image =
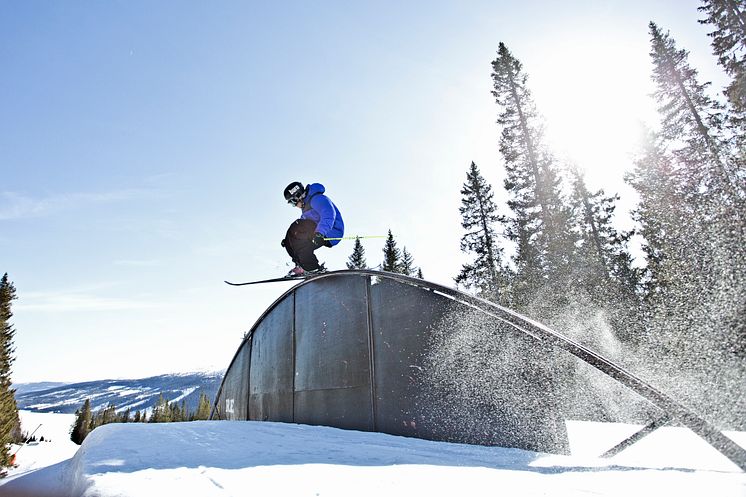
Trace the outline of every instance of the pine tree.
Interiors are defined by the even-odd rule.
[[[397,246],[397,245],[391,230],[389,228],[383,251],[384,259],[382,265],[382,270],[388,272],[397,273],[401,273],[401,253]]]
[[[677,131],[669,129],[676,121],[666,120],[660,136],[650,135],[644,153],[627,179],[639,195],[640,201],[633,214],[639,225],[638,233],[643,237],[646,263],[643,284],[644,293],[643,318],[646,331],[643,345],[649,351],[642,354],[655,357],[656,374],[661,381],[668,381],[667,390],[686,396],[693,388],[721,391],[730,398],[740,399],[733,403],[733,412],[742,412],[746,405],[746,393],[741,382],[721,379],[746,374],[743,359],[746,355],[746,319],[744,315],[746,288],[746,248],[744,244],[744,225],[730,201],[731,197],[714,188],[703,187],[699,180],[690,180],[697,165],[696,159],[713,162],[707,150],[684,158],[672,137],[681,136],[682,126]],[[719,409],[702,398],[696,398],[704,412]],[[728,415],[723,409],[720,414],[724,422]],[[706,373],[701,364],[709,364]],[[661,108],[663,114],[671,109]]]
[[[729,171],[727,162],[728,148],[723,132],[724,121],[723,106],[705,94],[710,83],[700,84],[697,78],[698,72],[688,65],[688,51],[676,47],[675,40],[651,21],[649,25],[652,45],[653,77],[657,89],[654,94],[662,120],[661,136],[672,148],[680,169],[678,179],[685,184],[686,193],[693,197],[691,202],[700,203],[704,201],[735,204],[739,196],[736,185],[736,175],[734,171]]]
[[[720,63],[732,80],[725,92],[737,113],[746,114],[746,9],[742,1],[732,0],[704,0],[698,10],[707,14],[707,18],[698,22],[705,24],[711,24],[718,29],[708,34],[712,39],[713,52],[717,56]]]
[[[13,340],[15,331],[11,323],[12,314],[11,307],[12,301],[16,299],[16,290],[6,272],[0,281],[0,468],[8,467],[12,464],[9,444],[19,441],[21,437],[20,428],[20,421],[11,380],[11,367],[15,359],[14,355],[15,351]],[[0,476],[6,474],[2,472]]]
[[[573,211],[572,222],[577,238],[573,264],[573,291],[584,293],[587,301],[593,304],[594,309],[602,309],[610,318],[611,324],[618,337],[636,341],[641,330],[638,320],[640,308],[639,294],[640,278],[639,271],[633,267],[633,259],[627,248],[632,232],[619,232],[614,225],[614,214],[619,195],[607,196],[602,189],[592,192],[588,190],[583,174],[576,168],[571,173],[573,177],[572,192],[572,203]]]
[[[670,285],[671,278],[666,268],[670,266],[669,259],[684,248],[679,246],[680,241],[685,239],[683,232],[685,220],[691,215],[686,210],[685,198],[678,181],[673,159],[664,153],[664,147],[656,135],[649,132],[646,138],[643,152],[637,161],[634,171],[626,176],[625,180],[637,191],[640,200],[632,215],[643,241],[642,249],[645,255],[646,265],[642,278],[642,288],[648,307],[655,305],[651,300],[664,299]]]
[[[171,421],[171,409],[170,405],[168,401],[163,395],[163,393],[160,393],[152,412],[149,422],[154,423],[162,423]]]
[[[75,443],[79,445],[81,444],[90,432],[92,421],[92,414],[91,410],[90,399],[86,399],[82,408],[76,411],[75,416],[76,414],[74,425],[71,434],[71,440]]]
[[[408,251],[406,247],[403,247],[401,255],[400,266],[400,273],[409,276],[414,276],[418,269],[414,266],[414,259],[412,255]]]
[[[733,289],[739,294],[742,289],[735,284],[723,289],[723,281],[739,282],[746,271],[744,259],[744,240],[746,236],[746,222],[744,218],[744,190],[739,182],[745,171],[729,169],[744,163],[732,159],[732,153],[723,137],[723,108],[704,93],[707,85],[697,82],[697,71],[688,66],[688,52],[678,49],[668,33],[664,34],[654,23],[650,23],[654,80],[663,125],[661,133],[665,146],[672,151],[673,178],[681,200],[676,207],[684,220],[667,240],[669,259],[665,271],[669,280],[666,304],[669,310],[679,307],[676,319],[667,321],[667,326],[678,320],[680,330],[672,331],[671,336],[684,337],[683,329],[711,328],[730,321],[732,330],[740,329],[735,336],[720,337],[718,341],[745,350],[746,344],[739,345],[737,335],[746,333],[737,316],[738,303],[717,318],[718,324],[708,322],[713,313],[707,311]],[[687,349],[695,344],[695,339],[679,344]],[[692,288],[697,288],[696,298],[691,298]]]
[[[475,288],[478,294],[487,298],[498,300],[501,285],[502,263],[502,248],[498,246],[494,225],[500,218],[497,213],[497,207],[494,202],[492,188],[483,178],[476,164],[472,162],[467,173],[467,179],[462,188],[462,204],[459,210],[462,217],[462,226],[466,231],[461,240],[461,251],[477,255],[472,263],[463,265],[460,273],[455,279],[456,284],[463,284],[468,288]]]
[[[117,422],[122,423],[129,423],[131,420],[131,411],[129,407],[128,407],[118,415],[118,417]]]
[[[732,80],[724,92],[730,105],[726,117],[726,127],[730,134],[728,138],[732,151],[728,159],[729,163],[726,169],[732,172],[738,190],[742,195],[746,188],[746,10],[743,3],[735,0],[704,0],[702,6],[697,9],[707,14],[708,18],[698,21],[704,24],[709,24],[717,28],[708,35],[712,38],[712,48],[720,63]]]
[[[211,410],[211,405],[210,401],[208,397],[205,393],[200,393],[198,407],[193,419],[196,420],[208,420],[210,416]]]
[[[100,426],[113,423],[117,421],[116,407],[112,404],[109,404],[101,413],[101,419]]]
[[[513,212],[513,219],[505,219],[506,235],[518,245],[514,260],[516,271],[511,291],[514,307],[526,311],[533,304],[540,306],[532,314],[539,318],[551,315],[560,305],[569,277],[567,273],[573,248],[569,225],[569,213],[560,193],[560,181],[555,160],[544,143],[543,123],[534,103],[521,62],[513,56],[504,44],[500,43],[497,58],[492,62],[494,90],[493,95],[501,109],[497,122],[501,126],[500,151],[503,156],[507,173],[505,188],[509,195],[508,206]]]
[[[359,238],[356,238],[354,247],[353,252],[350,256],[346,264],[347,268],[351,270],[358,269],[368,269],[367,262],[365,256],[365,251],[363,246]]]

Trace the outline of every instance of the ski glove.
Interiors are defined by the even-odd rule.
[[[311,240],[314,246],[318,248],[326,245],[326,241],[324,236],[320,233],[316,232]]]

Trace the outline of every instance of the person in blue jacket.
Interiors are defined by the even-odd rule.
[[[308,273],[318,273],[327,270],[319,262],[313,251],[321,247],[332,247],[339,243],[340,239],[344,234],[344,224],[340,211],[336,206],[325,194],[325,188],[322,184],[316,183],[308,184],[305,188],[301,182],[293,182],[286,187],[284,191],[285,200],[290,204],[301,209],[302,213],[301,217],[293,222],[288,229],[286,235],[281,244],[287,251],[296,266],[289,272],[287,276],[302,276]]]

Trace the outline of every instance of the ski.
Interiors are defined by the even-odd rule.
[[[276,282],[287,281],[304,280],[309,277],[303,276],[289,277],[285,277],[273,278],[269,279],[253,281],[236,283],[225,280],[226,284],[234,286],[242,286],[258,284]]]
[[[317,276],[324,274],[325,273],[313,273],[309,275],[289,277],[289,276],[253,281],[245,282],[241,282],[237,283],[224,280],[225,283],[232,286],[244,286],[257,284],[277,282],[288,281],[300,281],[310,279]]]

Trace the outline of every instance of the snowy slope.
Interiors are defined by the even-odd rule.
[[[21,426],[23,431],[29,434],[35,431],[35,437],[40,440],[42,436],[46,441],[20,446],[12,446],[11,453],[15,453],[17,467],[9,471],[9,480],[30,481],[32,486],[32,492],[21,492],[2,485],[4,481],[0,479],[0,496],[31,495],[55,495],[59,490],[58,480],[68,467],[68,462],[80,447],[70,440],[69,436],[74,420],[74,414],[55,414],[20,411]]]
[[[206,393],[212,401],[223,377],[222,372],[171,374],[139,379],[102,380],[62,385],[50,388],[27,390],[23,384],[19,385],[16,398],[19,409],[41,412],[73,413],[82,406],[86,399],[91,399],[91,406],[94,411],[105,408],[110,404],[116,405],[118,412],[129,408],[133,413],[137,410],[150,412],[162,392],[167,400],[179,403],[185,399],[190,410],[196,410],[200,393]]]
[[[425,441],[382,434],[283,423],[206,421],[189,423],[108,425],[95,430],[71,459],[52,467],[14,475],[0,487],[0,496],[140,497],[154,495],[251,496],[452,496],[467,495],[565,496],[574,495],[623,496],[667,495],[686,496],[714,495],[743,497],[746,493],[746,475],[718,455],[696,444],[696,437],[681,428],[671,428],[656,442],[652,435],[647,450],[606,461],[585,455],[634,427],[622,425],[575,423],[570,430],[572,447],[582,455],[564,456],[549,455],[520,450]],[[682,452],[678,460],[684,465],[671,464],[671,451]],[[666,446],[672,436],[681,440],[673,447]],[[740,443],[746,442],[746,433],[737,433]]]

